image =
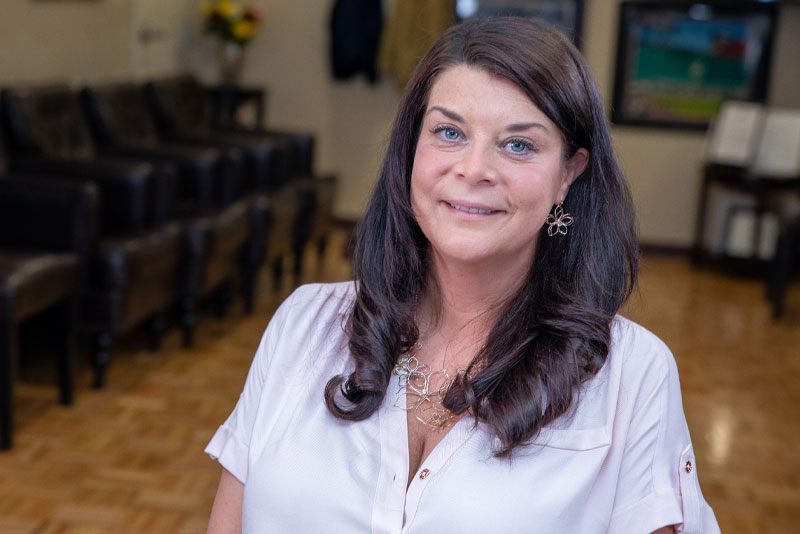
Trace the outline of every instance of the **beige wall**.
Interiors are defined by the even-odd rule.
[[[130,35],[131,5],[130,0],[107,0],[100,2],[57,2],[22,0],[3,0],[0,18],[0,84],[6,85],[16,83],[61,80],[77,80],[124,76],[130,73]]]
[[[135,79],[144,79],[167,75],[184,70],[185,52],[190,34],[191,23],[197,20],[196,0],[124,0],[132,3],[130,24],[131,46],[131,59],[130,72]]]
[[[3,0],[0,21],[0,84],[5,85],[54,81],[66,81],[78,84],[87,81],[110,79],[140,79],[179,72],[184,66],[183,56],[187,43],[187,24],[197,18],[197,0],[99,0],[95,1]]]

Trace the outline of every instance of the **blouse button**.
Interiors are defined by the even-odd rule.
[[[429,476],[430,472],[431,471],[427,468],[425,468],[420,472],[419,477],[419,479],[423,480]]]
[[[689,460],[687,460],[685,464],[685,470],[687,474],[691,473],[693,468],[692,462]]]

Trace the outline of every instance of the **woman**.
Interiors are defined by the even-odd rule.
[[[673,532],[718,532],[716,522],[699,489],[689,435],[682,409],[676,366],[668,349],[652,333],[615,315],[636,281],[637,251],[630,195],[613,153],[598,93],[580,54],[563,36],[543,24],[521,18],[463,22],[443,35],[420,62],[400,104],[381,174],[359,233],[355,258],[355,283],[302,286],[279,308],[266,330],[236,409],[205,449],[224,466],[208,532],[491,532],[506,533]]]

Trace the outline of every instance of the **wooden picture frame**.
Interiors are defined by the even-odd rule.
[[[539,18],[551,24],[559,29],[572,40],[575,45],[580,48],[583,25],[584,0],[455,0],[456,22],[471,18],[482,18],[500,16],[519,16]]]
[[[724,100],[762,101],[766,98],[776,21],[776,7],[763,3],[713,0],[701,3],[627,1],[620,4],[616,68],[611,119],[614,123],[627,125],[705,130]]]

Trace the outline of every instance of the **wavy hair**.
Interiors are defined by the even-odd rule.
[[[566,159],[582,147],[590,152],[587,167],[571,186],[563,208],[576,218],[567,236],[540,237],[529,273],[514,296],[505,302],[485,342],[462,378],[455,380],[442,403],[455,414],[469,413],[478,421],[485,423],[499,440],[495,455],[508,458],[515,448],[535,438],[543,427],[570,411],[576,403],[582,384],[600,371],[609,354],[611,321],[636,284],[638,268],[638,249],[630,191],[614,155],[601,101],[589,70],[577,49],[559,31],[532,19],[505,17],[464,22],[449,29],[422,58],[407,86],[399,106],[380,174],[357,237],[354,259],[356,297],[347,324],[353,373],[332,377],[325,388],[326,407],[338,418],[355,421],[370,417],[383,402],[396,358],[415,343],[420,335],[413,314],[425,290],[436,288],[430,277],[430,255],[428,243],[416,221],[410,201],[411,173],[417,140],[430,89],[441,72],[455,64],[479,68],[517,84],[560,130],[564,138]]]

